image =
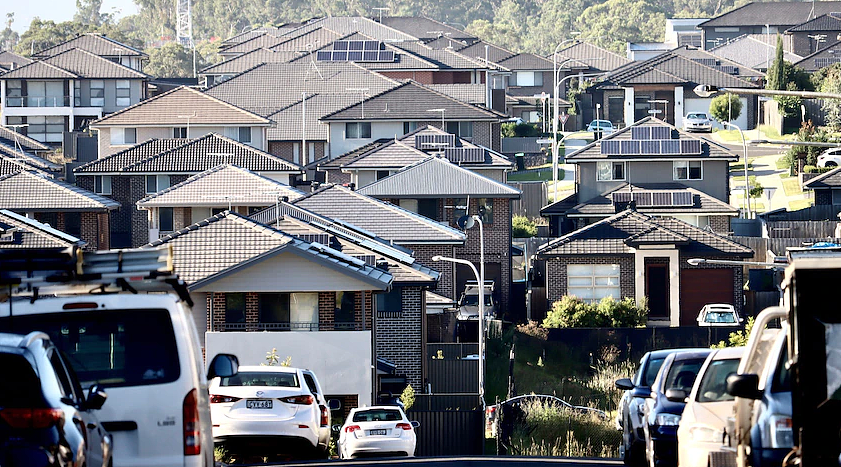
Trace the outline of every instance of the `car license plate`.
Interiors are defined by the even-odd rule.
[[[273,400],[259,400],[247,399],[246,402],[246,408],[251,409],[273,409]]]
[[[385,435],[387,434],[387,430],[385,429],[373,429],[371,430],[370,431],[370,435]]]

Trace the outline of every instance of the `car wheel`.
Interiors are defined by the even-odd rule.
[[[838,165],[836,162],[832,161],[827,161],[824,166],[827,167],[837,167]]]

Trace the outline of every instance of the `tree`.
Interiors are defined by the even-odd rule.
[[[784,54],[782,37],[778,35],[774,61],[768,69],[767,76],[766,89],[773,90],[787,90],[791,91],[814,90],[813,83],[808,73],[800,67],[795,67],[791,63],[784,60]],[[781,114],[785,117],[791,117],[799,114],[801,103],[801,98],[794,96],[774,96],[774,100],[778,103],[778,107]]]
[[[29,28],[23,34],[15,49],[20,54],[27,56],[67,41],[81,34],[88,33],[100,33],[119,42],[135,47],[141,44],[137,41],[126,37],[118,27],[112,21],[107,21],[98,26],[86,25],[73,21],[69,21],[58,23],[50,20],[44,21],[35,16],[32,21]]]
[[[742,103],[738,96],[731,93],[716,96],[711,102],[710,107],[710,113],[712,117],[721,122],[731,122],[740,116],[742,108]]]
[[[149,61],[143,70],[148,74],[155,77],[165,77],[169,78],[180,77],[193,77],[193,56],[192,51],[175,42],[170,42],[160,47],[146,50],[146,52],[149,56]],[[202,68],[203,64],[197,62],[196,69]]]
[[[745,326],[744,330],[735,331],[730,333],[728,338],[728,342],[721,341],[717,344],[712,345],[711,348],[740,347],[746,346],[749,336],[756,320],[752,317],[749,317]]]
[[[829,67],[826,67],[821,70],[823,76],[820,82],[818,89],[822,92],[841,94],[841,64],[837,63]],[[834,131],[841,129],[841,99],[824,99],[822,105],[825,115],[826,124]]]
[[[603,3],[596,4],[585,9],[581,16],[577,19],[576,26],[579,31],[585,30],[589,31],[590,41],[620,54],[625,54],[628,41],[643,41],[650,42],[662,40],[665,28],[666,18],[666,13],[658,3],[652,0],[608,0]]]
[[[644,326],[647,320],[648,310],[645,302],[637,303],[634,298],[628,297],[619,301],[615,300],[611,297],[607,297],[596,303],[588,303],[575,296],[568,295],[552,304],[552,308],[543,322],[543,326],[547,328],[592,327],[637,327]]]
[[[537,226],[525,216],[515,216],[512,217],[512,235],[516,238],[529,238],[537,235]]]
[[[73,21],[86,25],[100,26],[103,22],[103,15],[100,13],[102,4],[102,0],[76,0],[77,11],[74,15]]]
[[[11,28],[14,22],[14,12],[8,12],[6,15],[5,29],[0,32],[0,50],[10,50],[16,45],[20,38],[19,34]]]

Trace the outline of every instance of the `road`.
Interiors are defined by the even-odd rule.
[[[334,467],[338,465],[352,467],[373,465],[386,466],[433,467],[493,467],[497,466],[514,467],[538,467],[542,465],[551,465],[559,467],[615,467],[623,465],[620,459],[553,458],[549,457],[482,456],[474,456],[470,457],[441,457],[419,458],[381,459],[369,459],[341,461],[294,463],[281,464],[285,467],[295,466],[304,467]]]

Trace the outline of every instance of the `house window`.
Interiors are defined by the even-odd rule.
[[[171,232],[175,230],[174,225],[173,207],[160,207],[159,210],[159,230],[163,232]]]
[[[169,175],[146,175],[146,194],[153,194],[158,192],[169,187],[170,185],[170,179]]]
[[[251,127],[238,127],[238,141],[242,143],[251,143]]]
[[[227,293],[225,296],[225,311],[226,309],[225,320],[226,323],[245,323],[245,317],[246,301],[244,293]]]
[[[282,323],[288,325],[290,324],[290,295],[287,293],[259,293],[258,298],[259,321],[262,323]]]
[[[21,80],[6,80],[6,107],[23,107],[23,86]]]
[[[402,287],[393,287],[391,291],[387,293],[378,295],[377,300],[377,312],[402,312]]]
[[[832,195],[832,204],[835,205],[841,205],[841,190],[831,190]]]
[[[82,105],[81,102],[81,81],[79,80],[74,80],[74,106],[79,107]]]
[[[536,123],[541,121],[540,118],[540,113],[537,111],[523,111],[522,113],[522,117],[521,117],[523,121],[531,123]]]
[[[673,161],[674,173],[674,180],[702,180],[702,161]]]
[[[335,329],[354,329],[355,313],[356,292],[336,292],[335,311],[334,321],[335,323]]]
[[[137,131],[136,128],[111,128],[111,145],[122,145],[135,144],[137,139],[136,136]]]
[[[477,213],[480,217],[484,225],[488,225],[493,223],[493,199],[489,198],[477,198]]]
[[[453,200],[453,225],[457,225],[457,220],[467,214],[467,198],[457,198]]]
[[[406,134],[410,133],[417,130],[418,126],[418,122],[404,122],[403,125],[403,133]]]
[[[136,133],[136,128],[125,128],[124,131],[124,143],[127,144],[136,144],[137,140]]]
[[[98,175],[94,177],[94,192],[98,194],[108,195],[112,194],[111,187],[111,176],[102,176]]]
[[[512,74],[510,85],[523,87],[534,86],[543,86],[543,76],[541,72],[524,71],[526,72],[516,72]]]
[[[454,134],[459,137],[464,138],[473,138],[473,122],[446,122],[447,132]]]
[[[63,133],[65,129],[64,117],[58,116],[29,116],[27,119],[28,126],[26,135],[41,142],[62,142]]]
[[[614,162],[608,161],[606,162],[597,162],[597,181],[619,181],[625,179],[625,162]]]
[[[371,122],[353,122],[351,123],[346,123],[346,139],[367,139],[371,138]]]
[[[439,216],[438,213],[438,199],[399,199],[399,206],[402,208],[430,219],[437,220]]]
[[[376,173],[376,180],[380,180],[389,176],[391,171],[387,170],[377,170]]]
[[[116,106],[121,107],[126,107],[131,105],[131,97],[130,80],[116,80]]]
[[[569,264],[567,268],[567,293],[589,302],[596,302],[608,296],[621,300],[620,277],[620,266],[616,264],[595,264],[577,265]]]
[[[93,107],[103,107],[105,104],[104,100],[105,96],[105,88],[103,80],[90,80],[90,105]]]
[[[177,138],[184,139],[188,138],[187,133],[187,127],[174,127],[173,130],[173,138]]]

